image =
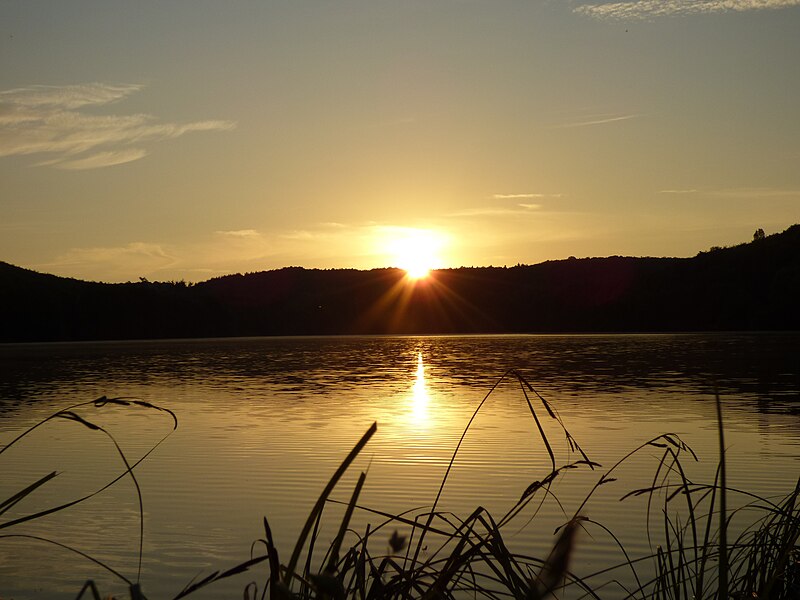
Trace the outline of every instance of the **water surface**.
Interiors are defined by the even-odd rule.
[[[343,457],[374,420],[380,428],[335,495],[346,500],[359,470],[369,472],[361,504],[390,512],[430,506],[459,437],[476,407],[508,369],[516,369],[555,407],[567,428],[591,458],[607,467],[638,444],[663,432],[675,432],[693,447],[700,460],[690,465],[692,478],[711,481],[718,457],[714,393],[718,389],[723,402],[732,484],[763,494],[786,494],[794,484],[799,464],[800,368],[798,334],[266,338],[213,340],[11,345],[0,346],[0,443],[7,443],[26,427],[69,405],[103,396],[132,396],[173,410],[180,427],[136,469],[146,510],[142,586],[150,598],[172,598],[190,579],[246,560],[252,541],[263,537],[262,516],[270,518],[279,548],[288,555],[310,507]],[[500,517],[530,483],[548,474],[551,464],[519,384],[510,376],[491,394],[466,437],[439,506],[464,516],[480,504]],[[23,515],[95,490],[121,472],[121,462],[108,438],[77,423],[60,420],[46,425],[0,456],[0,499],[53,470],[60,474],[13,511]],[[63,512],[0,531],[48,537],[99,558],[130,579],[136,578],[139,528],[136,492],[128,479],[90,500]],[[0,538],[0,598],[73,598],[87,577],[97,580],[103,594],[124,594],[124,586],[89,562],[65,550],[23,538]],[[642,500],[618,501],[625,492],[648,484],[661,453],[652,447],[632,461],[582,512],[617,531],[633,552],[646,552]],[[504,530],[509,545],[526,553],[546,555],[554,528],[573,512],[600,474],[585,469],[571,472],[554,487],[561,505],[549,498],[533,519],[534,502]],[[82,416],[106,427],[132,459],[139,457],[172,428],[170,415],[138,407],[108,407],[79,409]],[[581,537],[580,567],[587,572],[619,559],[611,540],[599,534]],[[531,395],[560,464],[572,460],[562,431]],[[253,578],[262,584],[267,572],[263,569],[209,589],[199,597],[240,596],[242,587]],[[375,515],[357,514],[355,529],[381,522]],[[320,543],[328,543],[333,534],[324,529]],[[332,507],[328,521],[335,525],[337,507]]]

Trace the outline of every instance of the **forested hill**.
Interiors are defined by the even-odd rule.
[[[229,275],[197,284],[143,282],[119,284],[94,283],[45,275],[0,262],[0,338],[1,342],[276,335],[411,333],[627,332],[636,331],[791,330],[800,330],[800,224],[783,232],[731,248],[715,249],[686,259],[612,257],[559,260],[531,266],[446,269],[434,272],[430,278],[413,285],[404,280],[403,272],[395,269],[355,270],[311,270],[294,267],[244,275]]]

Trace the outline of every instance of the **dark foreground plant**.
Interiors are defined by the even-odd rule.
[[[615,597],[666,600],[749,598],[788,600],[800,599],[800,576],[798,548],[800,480],[788,497],[778,502],[729,487],[726,482],[724,432],[720,399],[716,397],[721,455],[716,479],[712,484],[696,484],[687,477],[683,459],[697,460],[693,451],[676,433],[663,434],[643,443],[602,474],[572,516],[556,533],[560,534],[548,557],[532,557],[508,549],[500,531],[530,502],[554,496],[551,487],[563,472],[580,467],[597,468],[572,437],[551,405],[516,371],[509,371],[495,384],[476,409],[453,454],[431,509],[416,513],[391,514],[358,505],[358,497],[366,475],[361,474],[334,541],[321,563],[315,569],[312,558],[325,500],[343,472],[375,431],[373,424],[333,477],[309,516],[287,564],[282,563],[265,517],[265,555],[252,558],[232,571],[237,572],[266,560],[270,570],[261,589],[254,580],[244,590],[245,599],[268,598],[280,600],[321,598],[367,600],[486,598],[539,599],[554,594],[577,598],[599,598],[608,591]],[[463,519],[438,509],[440,497],[462,442],[477,414],[501,382],[509,378],[518,381],[542,442],[551,460],[551,470],[543,479],[530,484],[509,510],[497,521],[482,506]],[[587,517],[593,496],[602,487],[616,481],[615,472],[637,453],[654,449],[662,451],[650,485],[624,494],[619,501],[646,496],[647,535],[652,549],[651,555],[631,557],[618,537],[609,528]],[[623,560],[612,568],[581,575],[569,566],[577,529],[599,528],[617,543]],[[579,460],[558,466],[536,405],[561,427],[570,449],[579,455]],[[375,528],[368,526],[344,553],[339,552],[352,514],[357,509],[383,519]],[[756,513],[756,518],[730,541],[728,534],[734,519]],[[392,531],[390,554],[372,552],[386,545],[379,541],[370,545],[380,532]],[[185,588],[178,599],[231,573],[226,571]],[[309,544],[303,569],[297,572],[297,561],[307,540]],[[402,526],[412,528],[407,539],[396,532]],[[735,495],[737,508],[728,510],[730,497]],[[661,519],[653,518],[659,506]],[[662,544],[652,544],[657,535]]]
[[[260,562],[268,561],[269,573],[262,588],[252,581],[244,590],[245,598],[321,598],[370,600],[410,598],[449,598],[466,594],[495,598],[510,596],[534,600],[546,597],[565,580],[592,593],[568,568],[578,520],[574,519],[563,527],[550,555],[544,558],[519,555],[507,549],[500,529],[534,499],[549,494],[551,486],[562,472],[583,466],[594,468],[600,465],[591,462],[566,428],[554,408],[516,371],[508,371],[489,391],[475,410],[453,453],[431,509],[415,514],[391,514],[359,505],[358,500],[366,475],[361,473],[335,538],[318,568],[312,564],[323,509],[335,485],[356,456],[377,430],[376,423],[371,426],[331,478],[308,517],[287,563],[281,561],[281,554],[275,546],[268,520],[264,518],[265,537],[259,541],[267,552],[223,573],[214,573],[186,587],[176,598],[182,598],[216,581],[249,568]],[[439,509],[439,501],[464,439],[474,420],[500,384],[509,378],[518,382],[542,443],[550,459],[552,470],[543,480],[531,484],[512,507],[497,521],[481,506],[464,519]],[[554,421],[564,434],[571,451],[578,453],[581,459],[557,467],[554,451],[541,422],[545,417]],[[354,510],[364,511],[383,519],[378,525],[356,535],[357,540],[342,553],[341,549]],[[385,533],[399,526],[411,527],[408,536],[400,536],[396,529],[390,538],[391,553],[374,553],[374,547],[385,549]],[[303,568],[298,569],[299,560],[305,552]]]
[[[506,545],[501,532],[532,501],[535,514],[546,498],[555,498],[553,486],[565,472],[579,468],[599,469],[577,444],[554,409],[518,371],[509,371],[492,387],[476,409],[457,444],[431,507],[394,515],[357,503],[366,477],[362,472],[347,503],[329,498],[336,485],[378,428],[375,423],[367,430],[324,487],[288,556],[276,547],[268,519],[263,518],[264,538],[254,542],[248,561],[190,583],[175,596],[176,600],[236,574],[267,569],[258,581],[252,580],[243,590],[244,599],[301,600],[309,599],[356,600],[446,599],[471,598],[537,600],[553,595],[575,598],[600,598],[611,593],[616,598],[671,600],[749,598],[788,600],[800,598],[800,575],[798,549],[800,481],[786,498],[777,502],[727,486],[721,403],[717,397],[720,449],[720,463],[713,484],[691,482],[682,461],[697,458],[677,434],[663,434],[640,445],[602,474],[566,523],[555,532],[559,534],[548,557],[535,557],[515,552]],[[480,506],[463,519],[439,508],[440,498],[463,441],[477,415],[503,380],[518,382],[539,438],[550,459],[551,470],[539,481],[532,482],[498,520]],[[625,493],[619,501],[646,497],[647,536],[651,551],[647,556],[630,556],[622,541],[608,527],[590,518],[592,499],[600,489],[615,482],[618,469],[642,450],[661,451],[650,485]],[[580,575],[581,565],[570,567],[578,529],[598,529],[616,542],[623,560],[609,569]],[[326,504],[344,504],[344,513],[333,541],[325,553],[315,552]],[[561,429],[576,460],[558,466],[542,420],[551,420]],[[359,533],[349,529],[354,511],[362,511],[380,520]],[[52,473],[0,504],[0,514],[47,482]],[[93,429],[100,429],[72,412],[78,405],[49,417],[73,419]],[[139,586],[108,567],[101,565],[130,584],[132,599],[143,598]],[[140,461],[130,465],[117,445],[127,469],[116,479],[129,475]],[[93,583],[87,582],[78,597],[87,592],[99,598]],[[101,399],[95,403],[122,402],[129,401]],[[63,510],[75,501],[50,510]],[[749,517],[748,526],[737,524]]]
[[[103,562],[71,546],[49,538],[25,534],[0,533],[0,539],[25,539],[46,543],[77,554],[101,567],[128,585],[133,600],[142,598],[139,581],[141,573],[144,533],[143,506],[142,496],[138,481],[134,473],[134,468],[147,458],[177,427],[177,417],[172,411],[135,398],[108,398],[104,396],[95,400],[72,405],[52,414],[21,433],[5,446],[0,446],[0,455],[24,439],[37,429],[52,421],[65,420],[76,423],[104,436],[110,441],[125,467],[124,471],[94,491],[62,503],[8,520],[0,521],[0,531],[29,521],[62,511],[91,499],[109,488],[126,476],[130,478],[136,489],[138,504],[139,528],[138,561],[136,579],[132,580]],[[172,429],[152,446],[135,462],[131,463],[112,434],[104,428],[75,411],[83,409],[101,410],[108,406],[136,407],[164,413],[172,418]],[[22,501],[31,496],[60,474],[53,470],[0,502],[0,517]],[[93,582],[87,581],[77,598],[90,590],[96,598],[99,596]]]
[[[727,479],[722,404],[717,394],[716,401],[720,458],[715,479],[712,484],[696,483],[689,479],[681,462],[681,452],[689,449],[669,436],[661,436],[666,443],[648,442],[664,449],[651,486],[628,493],[622,499],[643,495],[648,497],[647,519],[651,521],[651,510],[660,496],[662,542],[649,558],[655,560],[655,575],[629,591],[628,597],[667,599],[716,598],[797,600],[800,596],[800,549],[797,544],[800,533],[800,478],[784,500],[778,501],[728,486]],[[730,535],[735,529],[739,532],[734,538]],[[630,560],[626,564],[636,569]]]

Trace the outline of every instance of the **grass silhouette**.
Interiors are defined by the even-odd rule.
[[[710,484],[691,481],[683,462],[697,459],[692,450],[677,434],[665,433],[641,444],[607,469],[589,459],[552,406],[517,370],[509,370],[490,389],[475,410],[455,448],[431,507],[394,514],[358,504],[367,474],[361,473],[347,503],[329,497],[345,473],[378,429],[373,422],[326,483],[288,555],[276,546],[267,516],[263,518],[264,537],[253,542],[248,559],[228,569],[216,571],[186,585],[173,599],[183,598],[224,579],[247,572],[254,578],[242,591],[244,599],[302,600],[321,599],[383,600],[472,598],[538,600],[548,597],[602,598],[612,582],[626,598],[661,600],[751,598],[786,600],[800,598],[800,536],[800,482],[779,502],[727,486],[722,402],[716,397],[720,457],[716,477]],[[509,380],[518,383],[536,431],[550,459],[550,471],[527,487],[504,514],[497,519],[481,506],[462,518],[440,508],[441,497],[468,430],[500,384]],[[129,587],[131,600],[146,598],[140,584],[143,538],[143,507],[134,469],[167,438],[162,438],[134,463],[129,461],[112,434],[77,412],[111,405],[156,411],[171,416],[174,430],[179,422],[171,411],[137,399],[104,397],[60,410],[17,436],[0,454],[49,421],[62,418],[109,438],[125,469],[101,488],[64,503],[0,523],[0,531],[66,509],[92,498],[126,476],[134,482],[139,500],[140,532],[137,577],[133,581],[99,560],[55,539],[0,532],[0,539],[19,538],[44,542],[77,554],[102,567]],[[596,471],[599,476],[578,507],[558,530],[554,545],[548,556],[532,556],[511,550],[504,541],[503,530],[529,504],[553,497],[561,475],[575,468]],[[591,517],[591,501],[599,489],[617,481],[617,471],[636,454],[656,449],[660,457],[649,485],[625,492],[618,500],[645,497],[649,554],[632,557],[614,531]],[[576,533],[580,530],[597,530],[612,537],[620,551],[620,559],[614,566],[586,574],[575,562]],[[315,559],[325,506],[331,504],[344,505],[344,514],[321,561]],[[0,502],[0,517],[24,499],[35,494],[58,475],[54,470]],[[558,465],[543,423],[548,419],[564,433],[570,452],[570,461]],[[381,520],[359,533],[351,529],[352,517],[357,511]],[[93,581],[87,581],[76,597],[101,597]],[[733,535],[733,521],[748,521]]]

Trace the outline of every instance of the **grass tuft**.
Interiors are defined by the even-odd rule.
[[[506,546],[503,530],[530,502],[552,499],[560,505],[554,490],[564,473],[575,469],[602,470],[603,466],[591,460],[566,428],[557,411],[518,371],[510,370],[495,383],[478,405],[458,441],[431,506],[394,514],[358,504],[367,474],[361,473],[347,503],[331,499],[330,494],[378,429],[373,422],[326,483],[303,526],[286,563],[282,562],[267,516],[263,518],[264,538],[252,543],[249,559],[225,570],[218,570],[186,585],[175,597],[179,600],[224,579],[248,572],[262,579],[248,582],[242,591],[245,600],[456,600],[461,598],[543,600],[550,597],[601,598],[612,588],[616,596],[645,600],[742,599],[797,600],[800,596],[800,482],[779,502],[727,486],[722,400],[716,396],[720,463],[713,483],[691,481],[684,462],[698,460],[692,449],[675,433],[664,433],[636,447],[599,475],[577,508],[556,531],[553,548],[545,558],[519,553]],[[501,382],[517,381],[538,436],[549,458],[550,471],[526,487],[498,521],[481,505],[463,518],[440,509],[441,497],[469,429]],[[139,579],[142,556],[142,500],[133,469],[164,440],[160,440],[138,461],[130,463],[112,435],[77,410],[113,405],[132,406],[164,412],[173,418],[173,431],[178,422],[173,412],[139,400],[102,398],[61,410],[19,435],[9,447],[51,419],[66,419],[109,438],[124,466],[124,471],[105,486],[83,497],[0,524],[0,529],[66,509],[94,496],[127,475],[134,481],[139,499],[140,533],[139,564],[135,580],[68,545],[48,539],[18,534],[0,535],[0,540],[21,539],[46,542],[80,555],[101,566],[128,585],[132,600],[144,599]],[[593,498],[600,488],[620,485],[619,468],[640,452],[659,454],[651,481],[621,494],[619,502],[645,497],[648,554],[633,557],[615,531],[590,517]],[[619,552],[619,562],[608,568],[586,574],[584,565],[575,564],[575,550],[581,530],[609,536]],[[315,550],[326,504],[333,503],[345,506],[331,545],[317,566]],[[54,470],[0,502],[0,517],[25,498],[35,494],[58,475]],[[564,432],[571,459],[559,466],[544,424],[548,419]],[[351,530],[352,517],[358,511],[381,519],[360,533]],[[78,594],[100,598],[96,586],[89,580]]]

